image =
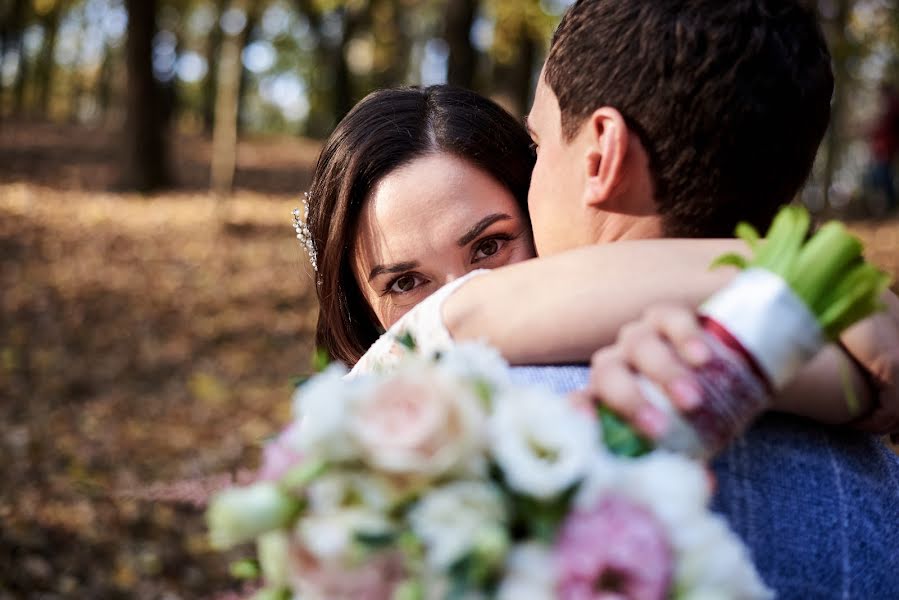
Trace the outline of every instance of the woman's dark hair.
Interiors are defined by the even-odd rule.
[[[363,204],[379,181],[394,170],[418,158],[439,153],[446,153],[465,160],[492,176],[511,192],[521,207],[523,215],[527,216],[527,196],[534,159],[529,137],[522,124],[495,103],[468,90],[446,86],[434,86],[423,88],[402,88],[377,91],[362,99],[338,125],[325,144],[316,165],[308,195],[309,210],[307,224],[317,252],[317,291],[320,307],[315,343],[333,359],[353,365],[381,333],[379,322],[361,292],[354,277],[351,261],[357,223]]]

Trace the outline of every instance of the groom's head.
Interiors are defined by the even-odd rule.
[[[580,0],[566,13],[553,38],[527,122],[539,147],[529,201],[538,250],[543,254],[615,237],[657,235],[705,237],[731,235],[737,222],[743,219],[765,228],[778,206],[791,200],[806,179],[829,120],[833,81],[828,50],[813,13],[794,0]]]

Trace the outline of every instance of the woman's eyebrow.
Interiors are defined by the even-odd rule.
[[[457,245],[463,247],[469,244],[476,238],[486,229],[496,222],[506,220],[511,220],[513,216],[503,213],[495,213],[485,217],[474,225],[464,234],[457,240]]]
[[[417,261],[410,261],[406,262],[397,263],[390,265],[376,265],[370,272],[368,280],[370,281],[380,275],[398,273],[416,268],[420,265]]]

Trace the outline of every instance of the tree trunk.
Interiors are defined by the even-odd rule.
[[[510,105],[508,109],[517,114],[522,115],[528,110],[532,86],[531,79],[538,53],[538,46],[526,21],[522,20],[517,26],[517,34],[515,38],[516,50],[513,61],[508,64],[496,63],[493,68],[495,89],[508,99]]]
[[[4,119],[5,93],[2,74],[4,73],[6,65],[6,57],[9,49],[11,38],[11,31],[7,28],[7,24],[9,15],[5,13],[0,14],[0,121]]]
[[[53,8],[40,20],[44,31],[44,37],[35,72],[35,76],[38,92],[36,107],[42,117],[49,117],[50,101],[54,79],[56,41],[57,41],[61,9],[60,2],[56,2]]]
[[[407,18],[405,4],[391,0],[380,0],[375,8],[381,14],[380,18],[372,18],[372,24],[375,40],[379,47],[376,51],[376,55],[383,57],[376,66],[373,83],[375,89],[391,87],[405,84],[409,70],[411,51],[410,28]]]
[[[526,26],[520,36],[518,57],[510,83],[510,92],[520,115],[524,115],[528,111],[533,87],[531,80],[538,53],[537,44]]]
[[[86,15],[82,12],[81,21],[80,39],[78,46],[78,56],[76,61],[72,67],[70,72],[71,82],[71,91],[69,101],[69,122],[76,122],[80,120],[80,115],[82,102],[86,87],[82,70],[87,58],[87,50],[88,46],[87,42],[88,20]]]
[[[13,85],[13,113],[18,116],[24,114],[25,104],[25,95],[28,67],[27,57],[25,53],[23,34],[26,22],[30,13],[28,0],[16,0],[13,6],[9,23],[11,34],[8,43],[10,47],[15,46],[19,60]]]
[[[216,98],[211,164],[211,189],[217,196],[226,197],[232,192],[237,153],[238,129],[238,115],[240,99],[240,85],[242,74],[241,54],[245,31],[234,34],[225,35],[222,42],[217,78],[218,86]],[[245,4],[236,0],[231,5],[236,8],[245,8]]]
[[[247,16],[247,20],[245,28],[239,38],[238,62],[239,74],[237,121],[239,131],[243,131],[246,126],[246,120],[245,116],[246,112],[247,93],[249,89],[249,71],[244,68],[240,56],[244,48],[252,42],[253,31],[259,19],[261,8],[258,2],[251,2],[244,5]]]
[[[125,138],[125,147],[123,155],[123,184],[126,188],[147,192],[166,186],[170,183],[162,115],[160,111],[158,89],[153,73],[152,60],[152,41],[156,30],[155,23],[157,0],[125,0],[128,16],[126,58],[128,73],[126,101]]]
[[[825,142],[826,151],[822,185],[824,204],[825,209],[829,209],[831,201],[830,192],[841,156],[843,131],[842,132],[846,92],[846,88],[849,83],[848,62],[851,57],[850,44],[846,37],[846,28],[849,19],[850,5],[850,0],[839,0],[834,20],[830,25],[830,38],[835,82],[834,95],[831,106],[831,116],[830,125],[826,135]]]
[[[26,55],[22,35],[16,40],[19,58],[19,62],[17,67],[16,76],[13,86],[13,113],[18,116],[24,115],[26,110],[26,96],[29,66],[29,63]]]
[[[445,15],[444,38],[449,47],[449,60],[447,78],[448,84],[469,88],[473,87],[477,64],[477,52],[470,41],[471,30],[478,7],[478,0],[448,0]]]
[[[342,9],[343,23],[343,33],[339,45],[335,50],[334,59],[334,100],[335,120],[339,121],[351,110],[356,100],[351,72],[346,58],[347,48],[357,30],[365,21],[367,17],[365,10],[360,10],[346,6]]]
[[[113,49],[107,42],[104,46],[103,59],[98,76],[96,85],[95,94],[101,119],[106,120],[111,103],[112,91],[112,74],[114,67],[114,62]]]
[[[305,135],[317,138],[326,136],[332,130],[334,114],[330,82],[329,77],[333,74],[325,68],[313,68],[309,76],[309,96],[310,108],[305,125]],[[315,44],[314,58],[316,66],[327,65],[332,62],[332,49],[328,47],[325,39],[321,32],[322,15],[314,0],[296,0],[295,5],[298,11],[308,20]]]
[[[206,55],[208,70],[203,85],[202,111],[204,132],[208,135],[212,134],[214,125],[215,107],[218,84],[218,78],[219,62],[223,38],[223,34],[220,24],[221,18],[227,6],[227,0],[216,0],[215,17],[215,22],[207,40]]]

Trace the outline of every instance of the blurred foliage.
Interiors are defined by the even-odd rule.
[[[526,111],[551,32],[571,0],[158,0],[152,58],[160,95],[155,109],[162,112],[169,136],[175,132],[212,134],[222,40],[231,33],[239,36],[242,52],[238,118],[242,134],[288,133],[323,138],[358,99],[375,88],[405,84],[426,84],[452,80],[494,97],[518,115]],[[124,54],[127,16],[125,0],[5,0],[0,3],[0,118],[18,120],[30,118],[122,128],[126,108],[127,71]],[[830,42],[838,84],[832,127],[804,200],[814,209],[846,209],[856,195],[868,155],[862,133],[877,111],[876,85],[899,79],[899,0],[812,0]]]
[[[245,131],[326,134],[345,108],[376,87],[442,81],[446,76],[447,49],[443,39],[443,16],[455,0],[273,0],[235,4],[229,0],[161,0],[157,11],[154,61],[158,83],[173,94],[172,116],[179,126],[191,130],[201,126],[213,87],[222,31],[245,31],[243,62],[245,88],[241,118]],[[0,5],[0,42],[3,48],[2,109],[7,116],[33,115],[48,118],[71,118],[87,123],[116,117],[123,95],[122,69],[125,8],[122,0],[7,0]],[[521,38],[533,39],[540,48],[527,64],[528,84],[539,67],[544,45],[568,0],[471,0],[475,19],[469,24],[470,42],[480,59],[474,79],[480,91],[490,94],[505,84],[491,76],[495,67],[513,63]],[[39,99],[50,92],[53,102],[42,107]],[[343,90],[340,70],[346,70],[349,80]]]

